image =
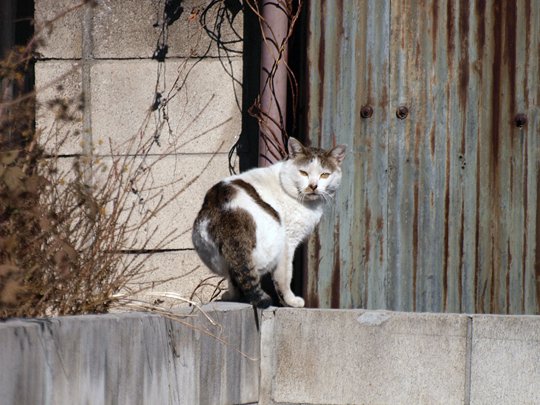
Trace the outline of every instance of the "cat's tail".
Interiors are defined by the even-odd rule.
[[[259,308],[268,308],[272,303],[271,297],[261,288],[260,277],[256,269],[250,269],[245,266],[239,267],[229,267],[229,281],[233,284],[234,288],[240,292],[245,300],[251,304]]]

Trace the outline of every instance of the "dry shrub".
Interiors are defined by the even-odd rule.
[[[86,156],[78,155],[66,160],[58,154],[69,134],[59,137],[57,131],[46,133],[33,130],[34,94],[18,95],[25,74],[20,70],[29,55],[19,50],[0,63],[4,78],[3,86],[10,89],[9,96],[1,99],[0,132],[2,143],[0,153],[0,317],[43,316],[106,312],[114,303],[114,296],[131,280],[144,270],[144,262],[137,253],[125,256],[125,251],[144,251],[153,234],[146,235],[146,242],[141,243],[134,235],[169,202],[160,198],[160,190],[152,190],[149,180],[152,167],[158,160],[149,164],[137,162],[135,157],[148,149],[150,143],[132,141],[130,155],[119,155],[112,152],[107,166],[91,155]],[[78,99],[53,99],[47,106],[56,116],[57,122],[67,123],[79,120],[82,104]],[[173,238],[172,231],[163,240],[154,242],[153,248],[158,248]],[[150,202],[142,211],[143,193]]]
[[[0,96],[0,318],[19,317],[35,317],[106,312],[118,302],[121,290],[148,269],[145,263],[152,253],[178,237],[174,229],[159,240],[153,238],[158,228],[150,222],[161,210],[187,188],[200,174],[191,179],[187,185],[167,200],[162,197],[162,190],[152,184],[151,169],[161,159],[138,159],[147,155],[156,141],[153,137],[146,141],[142,135],[151,117],[149,112],[139,133],[134,135],[126,144],[120,146],[122,154],[110,148],[106,165],[91,153],[72,155],[68,158],[60,154],[63,145],[77,133],[66,130],[81,121],[82,98],[55,98],[40,106],[36,106],[36,92],[23,92],[25,78],[31,66],[35,49],[40,41],[37,35],[27,46],[15,49],[0,62],[1,91]],[[37,107],[48,110],[57,119],[49,131],[35,130],[34,117]],[[144,226],[146,230],[141,238],[138,232]],[[149,287],[142,285],[133,295]],[[152,250],[146,250],[151,239]]]
[[[182,93],[189,73],[203,57],[180,66],[177,78],[169,91],[164,91],[163,64],[158,69],[155,99],[141,123],[140,131],[122,145],[110,145],[105,164],[93,154],[92,145],[84,145],[82,154],[61,155],[64,146],[73,144],[73,139],[86,137],[72,128],[80,128],[84,109],[83,97],[65,98],[59,97],[43,102],[43,93],[22,91],[37,48],[42,42],[39,31],[27,46],[16,49],[0,62],[1,91],[0,96],[0,318],[51,316],[73,314],[102,313],[119,306],[135,309],[155,309],[163,299],[153,297],[150,304],[140,301],[141,293],[169,280],[158,280],[144,273],[152,272],[147,263],[150,256],[182,235],[176,228],[163,235],[152,220],[206,171],[216,154],[211,157],[201,172],[193,174],[171,197],[164,198],[163,189],[174,184],[155,186],[152,176],[152,168],[171,151],[160,149],[160,132],[168,133],[170,149],[177,149],[198,138],[178,142],[169,122],[169,102]],[[229,63],[224,66],[235,82],[229,55],[240,40],[236,31],[232,30],[234,41],[224,42],[227,21],[230,25],[239,11],[234,2],[211,0],[204,10],[192,10],[189,19],[216,42],[220,53]],[[167,29],[181,14],[178,1],[167,1],[158,27],[162,30],[154,57],[161,65],[167,53]],[[83,0],[79,3],[61,12],[52,20],[43,23],[42,33],[52,32],[56,21],[81,7],[99,5],[94,1]],[[193,300],[205,288],[214,288],[213,299],[222,291],[222,281],[214,278],[203,279],[192,295]],[[55,116],[55,121],[47,131],[35,129],[35,110]],[[58,94],[63,93],[59,79],[41,90],[56,88]],[[198,120],[208,105],[203,105],[201,112],[192,119]]]

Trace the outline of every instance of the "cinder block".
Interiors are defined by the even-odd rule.
[[[261,361],[261,370],[274,370],[272,376],[262,379],[260,404],[294,403],[317,404],[458,404],[464,403],[466,360],[467,316],[461,315],[406,313],[396,313],[380,311],[342,310],[277,309],[264,312],[261,341],[273,342],[270,347],[262,346]],[[265,327],[268,321],[273,327]]]
[[[473,329],[471,371],[471,404],[533,404],[540,403],[540,316],[508,316],[474,315],[473,320]]]
[[[226,154],[219,154],[213,157],[209,155],[178,155],[139,157],[128,158],[129,171],[138,166],[146,174],[137,182],[131,186],[137,193],[130,193],[123,206],[125,210],[123,218],[133,227],[140,225],[134,232],[128,234],[125,249],[156,249],[192,249],[191,230],[193,222],[201,206],[205,194],[208,189],[222,178],[228,175],[228,158]],[[109,171],[97,172],[96,184],[102,184],[104,177],[110,178]],[[110,168],[112,159],[108,157],[102,160],[105,167]],[[127,214],[133,206],[131,217],[127,220]],[[160,203],[167,201],[166,205],[159,209]],[[149,218],[148,222],[142,224],[142,218]]]
[[[184,250],[186,251],[161,252],[150,255],[144,254],[139,256],[137,260],[143,262],[144,266],[140,275],[129,286],[132,291],[138,291],[145,288],[138,296],[147,302],[151,302],[156,299],[160,299],[164,301],[163,305],[172,307],[187,306],[187,303],[176,299],[168,299],[164,296],[154,295],[156,293],[171,292],[177,294],[184,298],[199,304],[209,303],[212,298],[217,299],[221,294],[220,290],[227,287],[226,282],[221,282],[222,277],[215,275],[203,264],[194,250]],[[126,259],[131,259],[133,255],[127,255]],[[148,286],[152,289],[147,290]]]
[[[84,138],[82,121],[83,115],[81,100],[82,95],[81,68],[80,64],[72,61],[38,61],[35,66],[36,95],[37,99],[36,118],[36,125],[42,134],[42,140],[49,150],[63,154],[73,154],[82,152],[82,143]],[[74,121],[63,119],[59,113],[61,109],[59,101],[67,104],[69,115],[74,117]]]
[[[99,6],[94,9],[93,27],[94,57],[99,58],[150,58],[155,51],[161,34],[165,2],[149,0],[105,0],[99,2]],[[216,43],[212,40],[199,21],[199,17],[211,2],[204,0],[186,0],[181,2],[183,11],[179,19],[168,26],[168,57],[192,57],[225,55],[222,49],[219,53]],[[225,17],[231,15],[224,12],[218,13],[219,9],[226,10],[226,2],[213,2],[214,6],[206,14],[206,26],[208,30],[215,32],[228,47],[238,51],[242,51],[242,44],[233,30],[242,35],[243,23],[242,12],[237,15],[231,27],[227,19],[220,20],[220,16]],[[236,43],[227,43],[232,41]]]
[[[78,0],[35,0],[35,24],[44,39],[44,44],[37,49],[42,58],[67,59],[80,59],[82,55],[83,27],[83,22],[86,6],[75,7],[83,3]],[[48,28],[43,25],[48,21],[52,21]]]
[[[232,146],[240,133],[241,123],[241,114],[235,100],[232,80],[223,69],[218,60],[205,60],[198,63],[183,61],[166,62],[166,70],[161,71],[155,61],[104,61],[96,63],[92,68],[91,74],[92,100],[92,123],[93,137],[98,153],[109,154],[109,138],[113,143],[113,149],[120,153],[136,153],[125,145],[130,138],[152,139],[159,124],[159,114],[150,110],[156,96],[156,88],[168,101],[168,124],[162,120],[163,125],[159,132],[159,139],[163,147],[152,153],[164,153],[164,149],[174,149],[174,153],[212,153],[218,150],[225,152]],[[232,64],[240,74],[241,68],[240,60]]]

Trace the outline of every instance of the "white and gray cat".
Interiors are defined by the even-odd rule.
[[[292,262],[295,250],[299,244],[309,236],[321,219],[325,203],[334,195],[341,181],[341,164],[345,156],[346,146],[339,145],[330,150],[303,146],[297,139],[288,138],[288,158],[268,167],[254,169],[226,178],[214,186],[207,192],[201,209],[194,223],[192,235],[193,244],[202,261],[214,272],[228,279],[229,289],[225,298],[230,300],[241,299],[264,309],[272,304],[271,297],[262,290],[260,280],[263,274],[271,271],[276,291],[284,304],[293,307],[304,307],[304,301],[301,297],[295,296],[290,287],[292,276]]]

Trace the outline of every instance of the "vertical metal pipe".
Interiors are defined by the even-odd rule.
[[[286,0],[261,0],[263,22],[261,23],[262,30],[260,90],[261,98],[261,119],[259,133],[259,166],[267,166],[281,159],[285,150],[283,139],[286,124],[287,80],[287,44],[286,39],[289,26],[288,6]]]

